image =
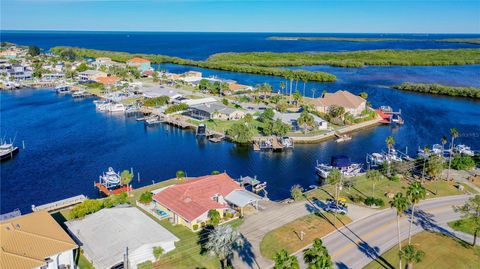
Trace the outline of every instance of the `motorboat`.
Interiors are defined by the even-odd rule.
[[[443,156],[444,154],[444,146],[443,146],[439,144],[434,144],[433,146],[432,144],[432,149],[431,151],[433,154]]]
[[[471,150],[471,148],[463,144],[461,144],[454,147],[454,151],[460,154],[469,156],[473,157],[475,154],[473,150]]]
[[[361,172],[362,168],[362,164],[356,163],[352,163],[347,156],[340,155],[338,156],[332,156],[330,165],[317,162],[316,169],[317,175],[323,178],[327,178],[330,173],[333,169],[337,169],[341,172],[343,176],[347,177],[351,177],[356,176]]]
[[[5,141],[0,144],[0,160],[6,160],[10,159],[19,152],[19,148],[13,145],[13,143],[6,143]]]
[[[97,110],[102,111],[106,111],[109,106],[110,106],[110,102],[106,101],[103,101],[95,100],[94,103],[96,107]]]
[[[100,177],[99,175],[100,183],[103,185],[108,189],[117,187],[118,186],[121,184],[121,178],[119,174],[120,173],[115,172],[113,168],[111,167],[109,167],[107,172],[104,172]]]
[[[371,153],[373,154],[368,154],[368,157],[367,162],[372,166],[378,166],[386,162],[387,160],[384,154],[380,153]]]
[[[153,115],[145,119],[145,124],[148,125],[153,125],[158,124],[162,122],[159,116],[157,115]]]
[[[434,144],[431,149],[427,150],[420,148],[417,151],[417,153],[418,157],[423,158],[427,158],[433,155],[443,156],[445,151],[443,146],[439,144]]]
[[[287,137],[282,137],[281,139],[281,143],[284,148],[293,148],[294,143],[292,139],[293,138]]]
[[[57,94],[65,94],[69,92],[70,88],[68,85],[63,85],[56,87],[55,90]]]
[[[351,140],[352,138],[351,136],[347,135],[342,135],[335,140],[337,144],[338,143],[339,143]]]
[[[110,112],[125,112],[126,109],[124,104],[120,103],[110,103],[110,104],[107,109]]]

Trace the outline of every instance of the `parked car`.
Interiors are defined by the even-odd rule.
[[[338,204],[333,203],[335,202],[328,202],[323,209],[327,212],[334,213],[347,214],[348,212],[348,208],[345,206]]]

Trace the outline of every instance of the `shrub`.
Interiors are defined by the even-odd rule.
[[[359,195],[349,195],[348,198],[354,203],[356,203],[363,202],[363,198]]]
[[[451,167],[456,170],[469,170],[475,167],[475,162],[471,157],[467,156],[458,156],[454,157],[451,163]]]
[[[185,176],[185,172],[181,170],[180,170],[176,172],[176,177],[179,178],[184,178]]]
[[[111,197],[108,197],[104,199],[103,202],[103,207],[108,208],[110,208],[114,206],[114,202],[113,202]]]
[[[368,197],[364,200],[364,204],[368,206],[377,206],[381,207],[384,206],[384,201],[382,199],[373,197]]]
[[[144,101],[144,105],[148,107],[151,107],[162,106],[168,103],[169,101],[169,97],[167,96],[158,96],[160,97],[150,98],[149,98]]]
[[[153,263],[150,261],[145,261],[145,262],[138,264],[137,267],[139,269],[152,269],[153,267]]]
[[[400,179],[399,175],[395,175],[391,177],[390,180],[395,182],[399,182],[400,180]]]
[[[143,192],[139,198],[139,202],[143,204],[148,204],[152,202],[152,198],[153,194],[149,191],[144,191],[146,192]]]
[[[152,252],[153,250],[153,254],[156,260],[159,260],[160,256],[164,253],[164,249],[162,247],[156,246],[158,247],[153,247]]]
[[[294,185],[293,187],[292,185],[291,191],[290,189],[292,199],[296,200],[296,201],[301,199],[303,196],[303,188],[299,185]]]
[[[198,230],[199,226],[198,224],[194,224],[193,227],[194,232],[195,231]]]
[[[70,215],[71,219],[79,218],[83,217],[87,215],[98,211],[102,208],[103,204],[104,203],[100,200],[93,200],[89,199],[77,205],[71,210]]]
[[[173,105],[168,107],[165,111],[166,114],[169,114],[181,111],[188,109],[189,106],[187,104],[181,103],[182,104]]]

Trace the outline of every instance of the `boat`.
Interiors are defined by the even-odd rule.
[[[158,124],[162,122],[159,116],[157,115],[152,115],[145,119],[145,124],[148,125],[153,125]]]
[[[343,176],[347,177],[351,177],[356,176],[360,173],[362,168],[362,164],[356,163],[352,163],[348,157],[343,155],[337,156],[332,156],[330,165],[317,162],[316,169],[317,175],[323,178],[327,178],[330,173],[333,169],[337,169],[341,172]]]
[[[335,143],[339,143],[351,140],[352,138],[351,136],[344,134],[346,135],[342,135],[338,137],[335,141],[337,142]]]
[[[95,102],[94,100],[95,106],[96,104],[96,109],[100,111],[106,111],[110,105],[110,103],[106,101]]]
[[[113,168],[111,167],[109,167],[107,172],[105,172],[100,176],[99,177],[100,183],[108,189],[114,188],[120,185],[121,185],[121,178],[119,174],[120,173],[115,172]]]
[[[281,139],[281,143],[284,148],[293,148],[294,143],[292,139],[293,138],[287,137],[282,137]]]
[[[403,119],[399,114],[392,114],[391,120],[390,120],[392,124],[404,125],[402,124],[404,124],[404,120]]]
[[[387,160],[384,154],[375,152],[375,153],[370,154],[366,155],[368,156],[367,163],[371,165],[372,166],[378,166],[386,162]]]
[[[206,125],[204,124],[199,124],[197,127],[196,132],[196,136],[206,136]]]
[[[72,95],[73,98],[82,98],[87,96],[89,94],[86,91],[82,90],[77,90],[79,91],[75,91]]]
[[[442,145],[438,144],[434,144],[428,151],[425,151],[425,149],[419,148],[417,151],[417,153],[418,157],[423,158],[427,158],[433,155],[443,156],[445,152],[444,148]]]
[[[124,112],[125,110],[125,105],[121,103],[112,103],[108,106],[107,110],[110,112]]]
[[[473,150],[471,150],[471,148],[463,144],[461,144],[454,147],[454,151],[460,154],[469,156],[473,157],[475,154]]]
[[[63,86],[59,86],[55,88],[56,93],[59,94],[65,94],[69,92],[70,88],[68,85],[61,85]]]
[[[13,143],[6,143],[4,140],[0,145],[0,160],[6,160],[10,159],[19,152],[19,148],[13,145]]]
[[[393,109],[389,106],[380,106],[380,110],[385,113],[392,113],[393,111]]]
[[[129,114],[132,113],[136,113],[140,111],[140,109],[136,106],[129,106],[125,109],[125,113]]]

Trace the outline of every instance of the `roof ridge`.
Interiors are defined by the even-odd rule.
[[[44,259],[39,259],[32,257],[24,255],[22,255],[15,253],[9,251],[4,249],[4,247],[1,247],[2,252],[7,255],[10,255],[18,257],[23,259],[27,259],[32,260],[36,262],[41,262],[42,264],[46,262],[45,261]]]

